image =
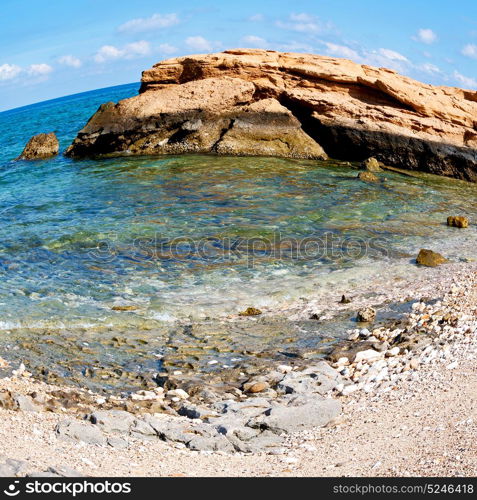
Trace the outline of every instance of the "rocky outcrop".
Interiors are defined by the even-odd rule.
[[[55,133],[41,133],[31,138],[25,147],[22,153],[18,158],[20,160],[32,160],[48,158],[57,155],[59,151],[59,143]]]
[[[237,49],[215,54],[191,56],[163,61],[143,73],[140,95],[117,103],[104,104],[79,134],[67,153],[72,156],[107,154],[151,154],[193,152],[246,155],[270,155],[311,158],[323,158],[327,154],[336,159],[361,161],[371,156],[389,166],[426,171],[477,182],[477,92],[448,87],[437,87],[418,82],[388,69],[357,64],[348,60],[311,55],[247,49]]]
[[[223,76],[173,85],[168,85],[163,88],[148,90],[136,97],[116,103],[103,104],[67,151],[67,155],[76,156],[107,154],[147,154],[214,153],[228,155],[247,155],[326,159],[326,155],[321,146],[304,132],[298,119],[274,98],[254,99],[256,89],[254,84],[240,79]]]

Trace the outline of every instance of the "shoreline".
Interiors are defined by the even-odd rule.
[[[10,399],[18,407],[18,395],[27,397],[20,398],[22,410],[2,409],[1,436],[16,421],[32,439],[42,441],[50,450],[47,462],[56,460],[61,456],[65,464],[89,475],[141,475],[134,467],[113,471],[91,461],[94,467],[80,458],[93,450],[97,456],[122,458],[138,453],[148,462],[157,452],[166,457],[169,465],[184,457],[198,457],[205,463],[195,470],[196,474],[232,472],[230,465],[235,462],[263,464],[265,455],[276,467],[264,474],[283,474],[280,468],[286,463],[292,474],[306,475],[307,467],[300,468],[297,456],[306,455],[318,464],[317,454],[324,460],[323,452],[309,441],[331,439],[333,433],[342,435],[350,418],[355,422],[360,413],[383,417],[381,405],[398,412],[397,402],[425,392],[424,381],[434,381],[437,372],[439,384],[447,384],[446,375],[462,377],[460,364],[465,367],[476,357],[476,264],[458,263],[429,269],[428,279],[420,283],[407,282],[389,292],[395,298],[403,294],[427,300],[415,302],[412,313],[402,318],[400,326],[373,332],[363,328],[349,334],[355,347],[361,345],[353,354],[358,360],[345,361],[346,355],[337,357],[333,366],[337,374],[327,389],[316,393],[316,386],[310,386],[310,380],[316,380],[316,360],[302,372],[292,367],[282,367],[281,380],[273,386],[272,378],[279,378],[276,373],[259,375],[248,383],[263,385],[255,392],[237,391],[224,396],[235,401],[224,414],[220,413],[221,401],[201,401],[176,389],[139,392],[124,401],[109,399],[86,391],[56,387],[33,380],[20,370],[14,377],[0,379],[2,406],[8,408]],[[336,408],[316,426],[311,422],[308,428],[298,429],[273,428],[262,415],[266,407],[299,408],[324,402],[337,401],[343,404],[344,414],[338,416]],[[116,429],[108,409],[117,404],[133,411],[129,428]],[[260,408],[251,418],[262,418],[260,433],[254,434],[257,427],[243,427],[241,402]],[[174,441],[171,437],[178,427],[200,429],[200,440],[190,449],[184,449],[191,444],[182,438]],[[161,426],[167,422],[169,443],[163,442],[164,430],[158,431],[158,422],[152,421],[154,432],[147,430],[143,423],[151,424],[151,412],[160,409]],[[17,460],[29,459],[25,450],[4,444],[3,456]],[[209,433],[214,426],[206,414],[212,407],[216,415],[212,419],[222,419],[226,434]],[[226,437],[227,432],[234,431],[237,426],[251,432],[253,436],[238,441]],[[202,416],[202,420],[171,416],[170,409],[189,407],[189,416]],[[85,414],[91,415],[105,409],[103,423],[81,420]],[[15,473],[21,475],[30,468],[30,472],[45,473],[31,467],[40,462],[34,460],[28,461]],[[354,309],[372,304],[372,298],[365,297],[346,306]],[[298,315],[308,315],[313,304],[286,312]],[[64,418],[81,424],[80,432],[64,427]],[[50,403],[50,412],[41,411],[51,395],[57,404]],[[381,464],[368,471],[370,475],[380,474]],[[58,448],[68,450],[68,459],[61,453],[50,452]],[[377,350],[371,345],[389,343],[386,349]],[[89,445],[80,440],[92,430]],[[249,450],[236,451],[245,443],[252,444]],[[225,454],[228,465],[221,469],[219,465]],[[303,391],[293,384],[298,381],[307,387]],[[284,379],[290,389],[279,391]],[[261,446],[254,448],[253,442],[260,438]],[[339,309],[339,305],[329,304],[330,309]],[[151,475],[161,473],[153,467]],[[57,430],[63,426],[65,436]],[[408,327],[408,336],[401,335]],[[420,424],[417,416],[413,425]],[[461,346],[467,349],[464,357]],[[9,400],[5,391],[11,391]],[[328,473],[325,467],[320,475]],[[400,335],[405,338],[394,341]],[[161,407],[166,402],[167,410]]]

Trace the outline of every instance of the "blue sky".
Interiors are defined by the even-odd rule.
[[[262,1],[244,0],[229,2],[208,1],[108,0],[1,0],[0,35],[0,111],[78,92],[125,83],[139,81],[141,71],[162,59],[188,54],[218,51],[235,47],[256,47],[287,51],[307,52],[348,58],[367,64],[390,67],[410,76],[431,83],[477,89],[477,2],[473,0],[395,0],[326,0]]]

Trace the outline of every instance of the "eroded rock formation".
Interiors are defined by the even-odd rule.
[[[192,152],[246,155],[265,155],[306,158],[325,158],[325,153],[334,158],[346,160],[363,160],[371,156],[388,165],[426,171],[477,182],[477,92],[448,87],[438,87],[421,83],[387,69],[357,64],[348,60],[311,55],[247,49],[237,49],[215,54],[191,56],[163,61],[143,73],[140,95],[117,103],[104,104],[79,134],[66,153],[72,156],[107,154],[152,154]]]

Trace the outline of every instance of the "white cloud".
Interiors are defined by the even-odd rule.
[[[16,65],[8,64],[2,64],[4,65],[0,65],[0,81],[12,80],[13,79],[21,73],[22,69],[22,68]]]
[[[454,71],[453,76],[456,81],[460,84],[468,88],[475,89],[477,88],[477,80],[471,77],[466,77],[468,76],[463,75],[457,71]]]
[[[357,62],[373,66],[389,68],[404,74],[408,73],[413,66],[412,62],[402,54],[393,50],[382,48],[374,50],[361,49],[358,53],[358,59],[354,60]]]
[[[432,74],[437,74],[441,73],[441,70],[435,65],[431,63],[425,63],[421,65],[417,68],[427,73]]]
[[[406,57],[399,53],[395,51],[388,49],[386,49],[382,48],[378,50],[379,54],[388,59],[392,61],[398,61],[409,62],[409,61]]]
[[[180,22],[179,17],[174,13],[169,14],[154,14],[148,18],[136,18],[125,23],[118,27],[118,31],[124,33],[135,33],[156,30],[176,25]]]
[[[309,34],[318,33],[328,30],[332,27],[330,23],[323,24],[316,16],[304,13],[298,14],[291,14],[288,19],[284,22],[280,20],[276,22],[276,26],[280,28]]]
[[[261,48],[265,47],[269,43],[265,39],[258,36],[253,35],[249,35],[242,38],[242,41],[251,47],[257,47]]]
[[[118,59],[122,57],[123,53],[121,50],[114,46],[110,45],[106,45],[101,47],[94,57],[94,58],[97,63],[101,63],[110,60]]]
[[[151,53],[150,43],[144,40],[135,42],[125,45],[122,49],[115,46],[109,45],[102,46],[94,56],[94,60],[99,63],[120,59],[131,59],[139,57],[143,57]]]
[[[281,51],[296,52],[312,53],[313,52],[313,48],[311,45],[304,43],[293,41],[292,41],[285,44],[281,44],[277,45],[276,49]]]
[[[163,54],[173,54],[178,52],[179,50],[178,48],[174,46],[167,43],[163,43],[165,44],[160,44],[158,48],[159,52]]]
[[[417,34],[413,39],[421,42],[427,44],[431,44],[437,41],[437,36],[435,32],[431,29],[426,29],[422,28],[424,29],[419,29]]]
[[[190,48],[194,50],[206,52],[212,52],[214,49],[214,44],[201,36],[192,36],[187,38],[185,44]]]
[[[146,41],[142,40],[143,41],[134,42],[129,44],[125,46],[124,51],[126,58],[130,58],[138,56],[145,56],[150,54],[151,50],[150,43]]]
[[[252,22],[257,22],[265,20],[263,14],[258,13],[249,17],[248,20]]]
[[[337,57],[341,57],[354,60],[354,61],[358,61],[360,58],[359,54],[354,50],[346,46],[332,43],[325,42],[326,50],[327,55],[335,56]]]
[[[477,46],[473,44],[468,44],[464,46],[461,52],[464,56],[472,58],[477,58]]]
[[[80,59],[74,56],[70,55],[64,55],[66,56],[61,56],[58,60],[59,63],[70,67],[77,68],[81,67],[82,63]]]
[[[27,71],[30,75],[35,76],[46,76],[51,73],[53,69],[50,65],[42,63],[40,64],[33,64],[28,67]]]

